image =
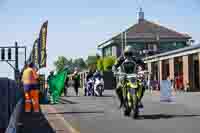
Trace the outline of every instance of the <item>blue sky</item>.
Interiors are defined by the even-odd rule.
[[[48,71],[53,68],[53,62],[59,55],[63,55],[67,57],[87,57],[87,55],[95,53],[97,44],[104,41],[128,27],[136,23],[137,21],[136,13],[140,4],[142,6],[145,13],[145,18],[149,20],[176,30],[180,32],[185,32],[189,34],[198,42],[200,41],[200,31],[199,27],[200,21],[200,0],[189,0],[185,1],[181,0],[72,0],[6,0],[0,0],[0,41],[0,46],[7,45],[12,45],[16,39],[21,45],[26,45],[30,51],[34,41],[38,34],[41,25],[45,20],[49,19],[48,40],[47,44],[48,46]],[[1,68],[5,68],[0,70],[0,75],[4,75],[11,71],[6,63],[0,63]]]

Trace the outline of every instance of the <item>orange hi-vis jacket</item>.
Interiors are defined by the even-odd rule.
[[[33,84],[37,84],[38,83],[38,79],[39,77],[35,69],[29,67],[25,69],[22,76],[22,80],[23,84],[28,84],[26,85]]]

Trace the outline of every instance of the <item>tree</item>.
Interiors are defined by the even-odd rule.
[[[84,58],[80,58],[76,59],[73,61],[74,67],[78,67],[81,71],[82,70],[87,68],[87,66],[84,60],[82,59]]]
[[[56,66],[56,71],[58,72],[62,70],[68,65],[69,61],[63,56],[59,56],[58,59],[54,62],[55,68]]]
[[[103,60],[103,65],[104,71],[108,71],[111,70],[113,65],[114,65],[116,58],[111,56],[107,57],[106,56]]]
[[[88,56],[87,61],[86,59],[87,65],[89,70],[95,71],[97,66],[97,56]]]
[[[102,72],[104,71],[103,60],[104,62],[103,58],[99,58],[97,61],[97,69]]]
[[[87,65],[89,65],[96,64],[97,62],[97,57],[95,56],[88,56],[87,61],[86,59]]]
[[[71,59],[67,59],[67,58],[63,56],[59,56],[57,60],[57,61],[54,62],[55,68],[56,66],[56,71],[59,71],[65,68],[66,66],[71,74],[72,73],[73,73],[75,67],[80,68],[78,69],[83,70],[87,68],[87,64],[86,63],[83,59],[84,58],[78,58],[73,60]]]

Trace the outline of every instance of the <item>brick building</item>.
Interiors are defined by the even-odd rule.
[[[171,79],[175,81],[175,86],[173,86],[177,89],[181,89],[189,91],[200,91],[200,43],[199,45],[195,45],[168,52],[163,53],[148,57],[147,56],[144,60],[147,65],[148,71],[151,72],[151,80],[157,80],[155,81],[165,80],[169,75]]]
[[[115,56],[117,57],[121,55],[121,53],[125,47],[129,45],[130,46],[134,49],[137,56],[145,57],[143,56],[147,55],[145,51],[149,51],[150,55],[152,55],[169,51],[176,49],[185,47],[189,45],[189,40],[192,38],[186,34],[180,33],[155,23],[149,21],[144,18],[144,12],[140,9],[138,21],[139,22],[135,24],[121,33],[104,42],[97,46],[100,50],[101,49],[103,57],[104,56]]]

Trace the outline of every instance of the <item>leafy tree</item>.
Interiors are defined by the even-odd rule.
[[[70,73],[73,73],[75,67],[77,67],[81,70],[83,70],[87,68],[87,65],[83,58],[78,58],[73,60],[71,59],[67,59],[67,58],[63,56],[59,56],[58,59],[54,62],[55,68],[56,66],[56,71],[59,71],[66,67],[67,67]]]
[[[57,72],[63,70],[69,63],[69,61],[63,56],[59,56],[58,58],[54,63],[54,64],[56,68],[56,70]]]
[[[98,70],[103,72],[104,71],[103,60],[104,62],[103,58],[99,58],[97,61],[97,68]]]
[[[105,57],[103,60],[103,69],[104,71],[108,71],[112,69],[112,67],[114,64],[116,59],[114,58],[116,57],[108,56],[110,57]]]
[[[102,71],[107,71],[111,70],[113,65],[114,65],[116,58],[111,56],[103,58],[99,56],[88,56],[87,62],[88,66],[88,68],[93,70],[98,69],[98,70],[104,72]]]
[[[97,62],[97,57],[95,56],[88,56],[87,60],[86,61],[88,66],[91,65],[98,63]]]
[[[96,70],[97,58],[96,56],[88,56],[87,60],[86,61],[87,65],[89,70],[95,71]]]
[[[87,66],[84,60],[82,59],[84,58],[80,58],[76,59],[73,61],[74,67],[78,67],[81,71],[82,70],[87,68]]]

